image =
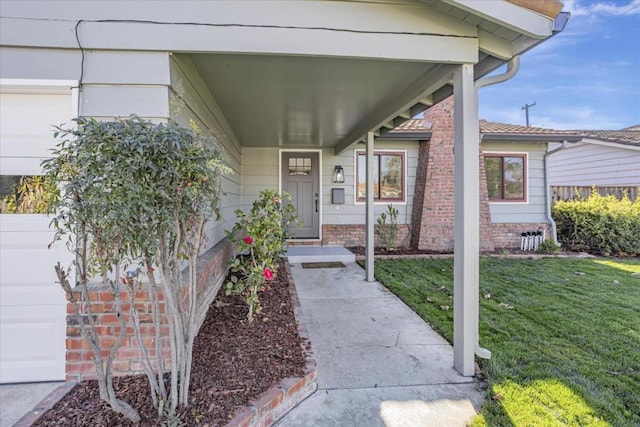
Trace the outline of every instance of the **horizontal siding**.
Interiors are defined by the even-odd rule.
[[[265,148],[254,148],[244,147],[242,150],[242,178],[243,184],[242,200],[243,210],[248,210],[253,202],[258,196],[261,190],[266,189],[279,189],[279,150],[273,147]]]
[[[83,83],[87,84],[150,85],[168,85],[170,81],[169,68],[169,52],[114,51],[92,50],[85,52]],[[40,79],[79,80],[81,72],[81,54],[79,49],[52,49],[30,48],[2,47],[0,51],[0,74],[1,78],[24,79]]]
[[[11,79],[43,79],[66,80],[78,80],[80,76],[80,71],[81,55],[79,50],[48,49],[28,48],[0,47],[0,78]]]
[[[221,218],[217,221],[211,220],[207,225],[206,232],[208,240],[204,250],[211,248],[225,237],[225,230],[232,228],[236,220],[235,211],[242,207],[241,166],[241,153],[239,149],[239,145],[235,139],[215,101],[210,94],[196,69],[186,57],[172,56],[170,64],[171,92],[172,101],[168,103],[172,118],[184,126],[190,126],[192,121],[201,129],[209,131],[224,148],[227,157],[226,163],[231,171],[222,178],[222,189],[225,194],[221,202]]]
[[[566,186],[640,186],[640,151],[596,144],[582,144],[578,146],[567,148],[550,156],[549,160],[550,180],[551,185]]]
[[[528,199],[527,203],[500,203],[494,202],[490,203],[490,209],[492,222],[497,223],[542,223],[547,221],[546,216],[546,194],[544,180],[544,155],[546,151],[546,144],[503,143],[493,142],[483,142],[482,145],[483,152],[528,153],[527,164],[527,187]]]
[[[365,224],[365,204],[355,204],[354,198],[355,190],[355,149],[346,150],[338,156],[334,155],[334,149],[322,149],[321,181],[322,224]],[[242,149],[243,205],[246,210],[255,199],[263,188],[279,188],[279,158],[280,152],[278,148],[256,148],[246,147]],[[418,142],[392,142],[378,141],[375,148],[381,150],[387,149],[406,150],[407,154],[407,204],[393,203],[399,211],[398,224],[410,224],[411,218],[412,200],[414,192],[418,150]],[[345,188],[345,204],[335,205],[331,203],[331,192],[332,188]],[[333,184],[333,172],[336,165],[343,166],[345,174],[345,184]],[[376,216],[387,210],[387,202],[376,204],[374,209]]]
[[[165,119],[169,117],[168,104],[168,88],[164,85],[145,86],[123,85],[83,85],[80,101],[80,115],[102,118],[108,118],[120,116],[127,116],[134,114],[146,118],[156,118]]]
[[[323,155],[323,185],[322,189],[323,201],[323,224],[365,224],[365,204],[355,202],[355,183],[356,175],[355,152],[365,147],[361,146],[347,150],[337,157],[333,155],[333,150],[324,150]],[[411,224],[411,219],[419,143],[415,141],[407,141],[397,142],[385,141],[381,139],[375,142],[375,150],[399,150],[406,151],[406,166],[407,194],[405,203],[391,203],[399,211],[398,218],[398,224]],[[332,205],[331,200],[331,188],[345,188],[345,205]],[[345,174],[345,184],[333,184],[333,172],[336,165],[343,166]],[[374,212],[376,218],[387,209],[388,202],[375,203]]]

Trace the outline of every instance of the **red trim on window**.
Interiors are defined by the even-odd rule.
[[[380,193],[381,189],[381,183],[377,182],[378,188],[378,194],[374,194],[374,202],[406,202],[406,172],[405,168],[406,160],[406,152],[374,150],[374,163],[377,156],[378,168],[378,180],[380,180],[382,175],[381,160],[381,156],[385,155],[390,156],[397,156],[401,158],[401,181],[402,197],[400,198],[381,197]],[[356,201],[361,202],[366,202],[366,197],[358,197],[359,191],[358,192],[360,165],[359,156],[365,156],[367,152],[360,151],[356,151],[356,172],[354,181],[355,183],[355,189]]]
[[[523,153],[491,153],[487,154],[484,154],[485,164],[485,178],[488,184],[488,172],[486,166],[486,158],[497,158],[501,159],[500,172],[500,192],[502,197],[498,198],[492,198],[489,196],[489,202],[514,203],[519,203],[527,201],[528,178],[527,173],[527,155]],[[523,167],[523,179],[522,177],[523,185],[522,192],[523,196],[520,198],[505,198],[505,179],[504,172],[505,158],[521,158]]]

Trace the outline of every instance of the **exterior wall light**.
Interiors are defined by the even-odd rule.
[[[345,182],[344,171],[342,166],[338,165],[334,167],[334,183],[343,183]]]

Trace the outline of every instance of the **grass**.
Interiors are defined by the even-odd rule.
[[[473,426],[640,426],[640,261],[617,261],[598,259],[550,259],[536,260],[480,259],[480,344],[492,351],[492,360],[479,362],[488,380],[487,400],[481,412],[473,421]],[[448,340],[452,342],[453,298],[453,263],[451,259],[438,260],[376,260],[376,277],[411,307]]]

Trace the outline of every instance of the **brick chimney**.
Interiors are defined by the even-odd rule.
[[[454,197],[454,126],[453,95],[430,108],[424,114],[424,121],[431,123],[432,135],[430,141],[420,141],[418,165],[416,176],[411,233],[411,246],[419,249],[441,252],[452,252],[454,245],[455,202]],[[480,176],[480,250],[492,252],[495,248],[489,206],[484,161],[479,146]]]

